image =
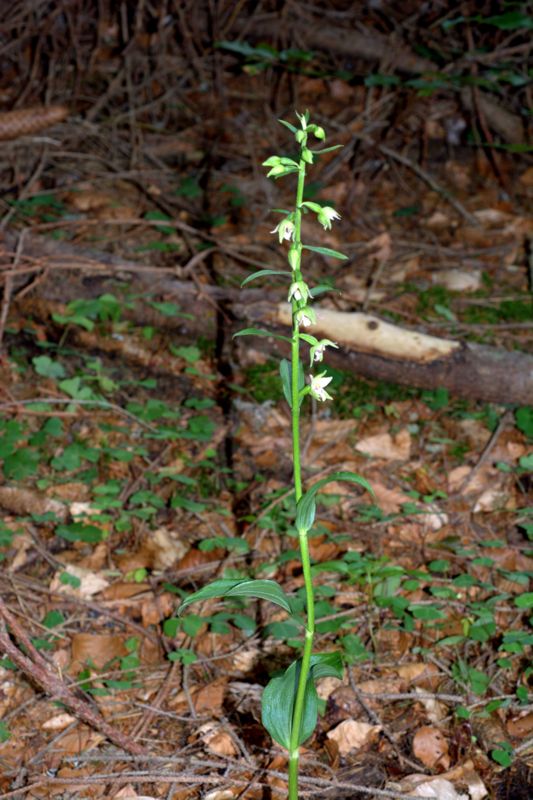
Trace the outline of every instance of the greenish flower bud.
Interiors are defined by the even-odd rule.
[[[281,162],[281,158],[278,156],[272,156],[265,160],[262,164],[263,166],[268,167],[278,166]]]
[[[288,256],[288,260],[291,267],[292,271],[299,269],[301,258],[301,252],[299,246],[294,245],[289,249]]]
[[[283,164],[279,164],[271,168],[271,170],[267,173],[267,177],[279,177],[288,173],[288,167],[281,165]]]
[[[306,147],[305,146],[302,150],[302,157],[305,162],[309,164],[313,164],[313,153]]]

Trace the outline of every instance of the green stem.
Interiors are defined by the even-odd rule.
[[[300,554],[304,577],[307,615],[304,646],[293,714],[289,758],[289,800],[298,800],[299,748],[299,737],[305,703],[306,686],[308,681],[315,628],[314,597],[307,535],[307,531],[299,531]],[[300,400],[298,383],[299,373],[299,329],[295,316],[298,309],[298,302],[292,301],[293,331],[291,353],[291,385],[294,482],[296,502],[302,498],[302,490],[299,429],[300,423]],[[296,199],[294,241],[301,258],[301,208],[305,179],[305,162],[301,158],[299,168],[298,184]],[[300,272],[300,262],[296,271]]]
[[[305,695],[309,674],[315,628],[314,597],[307,535],[307,531],[299,531],[301,560],[303,569],[305,588],[307,612],[305,639],[292,723],[289,763],[289,800],[298,800],[299,745],[298,741],[305,704]]]

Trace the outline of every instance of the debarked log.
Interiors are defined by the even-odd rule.
[[[347,312],[315,307],[317,324],[305,330],[319,338],[328,338],[340,344],[340,350],[328,349],[327,360],[334,366],[373,380],[382,380],[425,389],[446,388],[451,394],[483,401],[519,405],[531,404],[533,397],[533,356],[519,351],[507,351],[471,342],[447,339],[400,327],[373,315],[360,312]],[[278,304],[273,308],[262,303],[250,306],[248,314],[243,306],[244,316],[255,324],[272,322],[280,333],[286,334],[290,319],[290,309],[287,303]]]
[[[395,325],[373,315],[355,311],[340,311],[316,306],[317,325],[305,330],[321,338],[328,338],[340,344],[340,350],[328,350],[328,363],[368,379],[381,380],[427,389],[446,388],[452,394],[482,401],[516,405],[531,404],[533,396],[533,356],[520,351],[509,351],[466,341],[441,338]],[[279,293],[265,289],[239,289],[209,285],[173,278],[171,270],[148,267],[120,258],[29,235],[18,252],[38,261],[34,271],[46,269],[46,278],[42,276],[35,291],[40,297],[65,303],[78,297],[93,297],[116,290],[116,280],[130,278],[140,290],[175,302],[190,312],[193,318],[186,322],[162,316],[142,305],[125,314],[140,324],[146,324],[147,314],[151,314],[150,323],[164,328],[179,327],[184,335],[206,334],[216,304],[222,303],[235,320],[234,331],[227,329],[228,336],[241,327],[264,327],[286,337],[290,330],[290,309],[287,303],[279,301]],[[254,339],[254,348],[272,354],[287,353],[287,345],[272,337]],[[11,236],[4,234],[4,245],[9,247]]]

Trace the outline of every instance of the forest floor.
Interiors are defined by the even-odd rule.
[[[347,310],[362,308],[403,327],[524,352],[532,339],[526,203],[533,184],[533,166],[503,154],[498,165],[513,193],[506,193],[481,149],[450,144],[444,131],[449,108],[436,97],[419,97],[403,114],[390,146],[403,154],[417,120],[426,119],[425,138],[413,160],[433,179],[369,146],[363,159],[358,148],[373,129],[368,95],[340,78],[289,76],[273,101],[265,75],[225,70],[209,88],[181,91],[179,132],[110,117],[107,123],[65,120],[57,127],[56,144],[43,143],[38,165],[21,146],[9,145],[26,182],[5,204],[3,230],[16,231],[21,250],[1,253],[6,282],[0,323],[4,348],[0,365],[0,619],[0,798],[82,797],[253,800],[286,798],[286,755],[261,728],[261,687],[300,650],[300,630],[270,603],[208,600],[178,618],[179,600],[216,577],[273,578],[303,604],[303,580],[296,550],[291,474],[290,417],[279,382],[278,363],[248,338],[236,340],[231,306],[219,304],[205,290],[212,285],[234,289],[256,268],[286,266],[270,209],[291,206],[292,182],[268,182],[260,163],[291,148],[277,117],[308,109],[341,149],[326,155],[312,174],[308,197],[336,206],[343,218],[319,243],[350,254],[347,266],[315,254],[305,267],[315,283],[332,280],[339,294],[318,302]],[[371,482],[375,496],[334,483],[325,488],[310,544],[318,602],[317,651],[340,650],[346,675],[320,681],[321,716],[302,754],[302,797],[354,798],[423,797],[441,800],[526,800],[531,797],[533,769],[531,582],[533,564],[531,491],[533,410],[460,398],[437,386],[425,390],[365,380],[333,368],[332,402],[305,407],[303,425],[304,479],[307,483],[336,470],[353,470]],[[194,282],[202,319],[170,291],[172,280]],[[49,243],[41,258],[21,256],[26,236]],[[95,268],[108,253],[139,269]],[[81,254],[78,264],[60,260],[62,244]]]

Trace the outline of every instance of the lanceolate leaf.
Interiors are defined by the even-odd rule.
[[[335,250],[328,248],[316,246],[304,245],[303,244],[303,248],[311,251],[316,252],[322,255],[334,258],[341,260],[345,260],[349,257]]]
[[[308,531],[312,526],[314,521],[316,510],[316,495],[320,490],[324,486],[328,483],[336,481],[346,481],[356,483],[363,487],[373,495],[373,491],[371,486],[366,479],[352,472],[343,471],[335,473],[315,483],[303,496],[298,503],[296,518],[296,526],[298,530]]]
[[[282,675],[271,680],[264,690],[262,700],[262,723],[276,742],[287,749],[291,748],[290,743],[294,708],[301,665],[301,659],[292,663]],[[306,684],[303,715],[298,740],[299,745],[303,744],[312,734],[316,726],[318,715],[318,699],[315,685],[315,681],[323,677],[335,677],[342,678],[343,672],[341,656],[337,652],[312,655],[309,676]]]
[[[245,278],[241,284],[241,288],[252,281],[259,278],[274,275],[291,275],[291,272],[284,270],[279,270],[263,269],[253,273]]]
[[[233,338],[240,337],[238,336],[254,335],[262,337],[270,337],[275,338],[279,340],[285,341],[290,343],[292,340],[288,337],[283,336],[264,329],[251,328],[247,328],[239,331],[234,334]]]
[[[326,148],[320,149],[314,149],[312,152],[315,154],[324,154],[339,149],[343,147],[343,145],[339,144],[338,145],[330,146]]]
[[[280,606],[290,613],[291,609],[288,597],[276,581],[269,580],[243,580],[221,579],[215,581],[189,596],[182,601],[177,613],[181,615],[186,608],[193,603],[216,597],[252,597],[267,600]]]
[[[288,128],[293,134],[296,133],[297,129],[293,125],[288,122],[284,120],[279,119],[278,122]]]
[[[292,408],[291,385],[291,371],[290,362],[283,358],[280,362],[280,375],[282,383],[283,392],[289,406]]]
[[[329,291],[337,292],[338,290],[334,287],[328,284],[319,284],[310,289],[310,294],[312,298],[316,297]]]
[[[289,750],[293,713],[298,675],[297,662],[293,662],[283,675],[270,680],[263,692],[262,699],[262,723],[274,741]]]
[[[283,675],[272,679],[264,689],[262,699],[262,721],[263,725],[275,741],[286,749],[290,749],[290,743],[294,708],[301,662],[296,660],[288,668]],[[310,675],[306,684],[305,700],[299,739],[299,744],[309,738],[315,729],[318,716],[318,699],[316,691],[311,675]]]
[[[292,407],[292,391],[291,366],[290,362],[283,358],[280,362],[280,373],[284,395],[290,407]],[[298,392],[300,393],[305,386],[305,374],[302,361],[299,359],[298,370]],[[304,398],[300,397],[300,404]]]

